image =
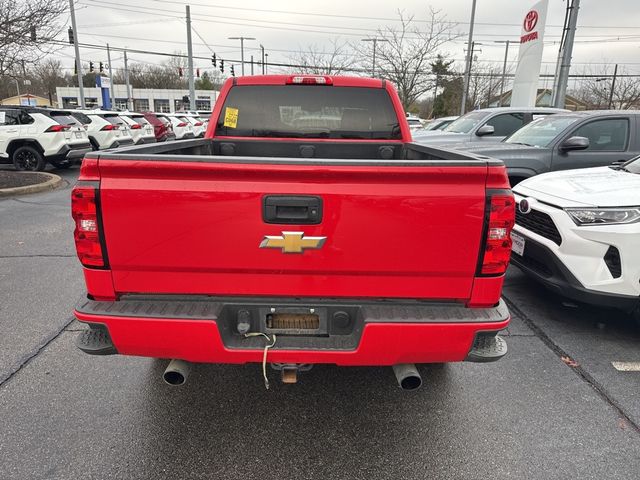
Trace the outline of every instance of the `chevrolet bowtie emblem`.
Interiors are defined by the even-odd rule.
[[[305,249],[318,249],[322,247],[327,237],[304,237],[304,232],[282,232],[282,236],[265,236],[260,245],[260,248],[280,248],[283,253],[303,253]]]

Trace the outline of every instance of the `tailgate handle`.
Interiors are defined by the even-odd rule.
[[[274,224],[319,224],[322,220],[322,198],[314,196],[275,196],[272,195],[264,197],[263,204],[263,219],[265,223]]]

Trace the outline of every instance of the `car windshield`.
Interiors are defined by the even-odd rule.
[[[286,85],[288,86],[238,86],[231,89],[226,99],[216,126],[216,134],[224,136],[259,137],[319,138],[352,139],[396,139],[401,137],[398,120],[390,97],[385,89],[378,88]]]
[[[577,121],[579,117],[571,116],[565,116],[552,115],[540,118],[519,129],[504,141],[505,143],[520,144],[539,147],[548,147],[556,137],[570,125]]]
[[[460,133],[470,133],[482,120],[486,118],[487,114],[483,112],[471,112],[466,114],[454,121],[445,128],[443,130],[447,132]]]

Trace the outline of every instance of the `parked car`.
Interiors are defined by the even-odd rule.
[[[499,142],[519,129],[523,126],[540,117],[568,111],[560,109],[541,107],[524,108],[516,107],[500,107],[475,110],[464,115],[452,122],[442,130],[430,131],[422,131],[414,133],[414,141],[426,144],[442,144],[443,146],[460,145],[471,143],[495,143]]]
[[[442,117],[434,119],[424,126],[424,131],[435,131],[444,129],[460,116],[449,116],[447,117]]]
[[[591,168],[548,173],[525,180],[515,187],[516,211],[516,225],[512,233],[513,245],[512,263],[552,290],[572,299],[595,305],[615,307],[632,314],[640,325],[640,157],[618,166]]]
[[[203,137],[206,130],[207,124],[208,123],[196,115],[190,114],[186,114],[184,115],[179,115],[178,118],[191,124],[193,129],[193,136],[197,138]]]
[[[154,127],[154,134],[157,142],[162,142],[175,140],[176,136],[173,130],[173,126],[171,121],[166,114],[149,112],[144,112],[143,115],[146,120]]]
[[[81,159],[91,148],[86,131],[71,115],[69,111],[54,109],[20,106],[0,106],[0,163],[12,163],[17,170],[42,171],[48,162],[56,168],[68,168],[77,160]]]
[[[193,125],[185,118],[181,118],[177,116],[181,114],[168,114],[167,117],[171,123],[176,140],[180,140],[185,139],[194,138]]]
[[[199,117],[208,122],[212,114],[212,111],[210,110],[206,110],[202,111],[198,111],[196,112]]]
[[[483,146],[468,145],[465,149],[476,154],[488,156],[502,160],[507,167],[512,186],[526,178],[545,172],[607,165],[626,161],[640,153],[640,111],[585,111],[554,115],[540,119],[525,126],[500,143]]]
[[[129,127],[133,141],[136,145],[156,142],[153,126],[145,119],[143,114],[131,112],[121,112],[120,116]]]
[[[115,148],[122,146],[132,145],[133,141],[128,124],[120,117],[118,112],[113,111],[93,110],[72,110],[71,113],[80,123],[82,123],[87,131],[93,150],[101,150]]]
[[[409,126],[412,131],[415,130],[423,128],[423,121],[421,118],[413,116],[407,116],[407,122]]]
[[[87,155],[84,172],[71,194],[77,252],[84,269],[88,294],[76,307],[75,316],[90,326],[79,336],[78,347],[89,354],[123,354],[174,359],[165,370],[165,382],[184,384],[190,363],[261,363],[266,377],[268,363],[280,370],[283,380],[294,384],[298,373],[315,364],[392,366],[401,388],[418,388],[422,382],[414,363],[498,360],[507,353],[506,343],[497,333],[509,324],[509,312],[500,294],[511,251],[510,231],[514,220],[514,199],[501,161],[415,144],[392,81],[359,77],[270,75],[230,78],[223,86],[207,138]],[[316,124],[297,126],[297,111],[316,119]]]

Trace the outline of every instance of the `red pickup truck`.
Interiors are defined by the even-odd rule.
[[[78,347],[89,354],[120,354],[173,359],[164,375],[169,384],[184,383],[191,363],[267,363],[280,370],[283,381],[294,383],[298,372],[320,363],[348,366],[392,366],[402,388],[417,388],[422,382],[414,364],[497,360],[506,353],[506,343],[497,333],[508,325],[509,314],[500,294],[511,251],[510,232],[514,222],[514,202],[504,165],[498,160],[414,144],[395,88],[385,80],[347,77],[274,75],[228,79],[216,103],[205,138],[90,153],[85,158],[72,197],[76,247],[86,280],[87,294],[75,309],[75,316],[89,328],[78,337]]]

